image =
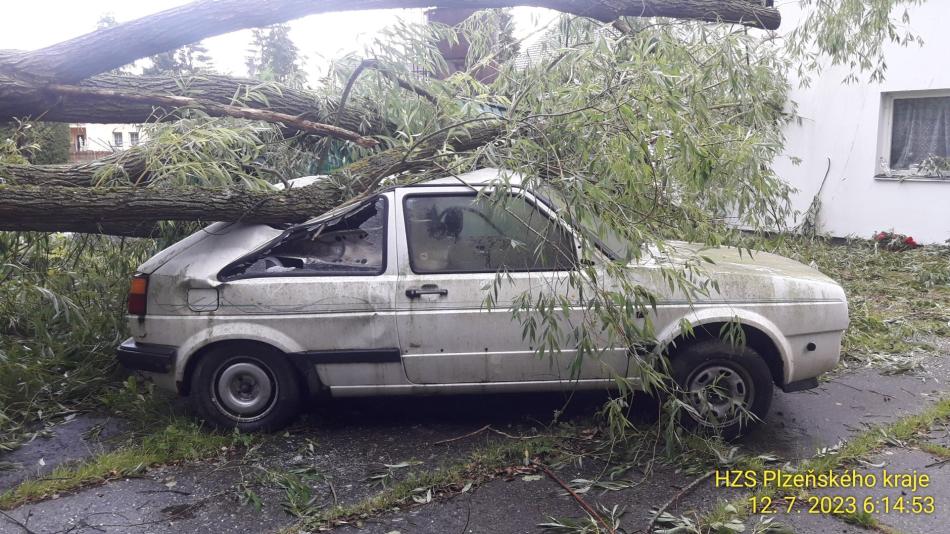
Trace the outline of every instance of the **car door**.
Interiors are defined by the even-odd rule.
[[[396,192],[399,270],[395,297],[397,304],[396,320],[403,363],[409,381],[420,384],[543,381],[609,377],[601,364],[588,359],[572,371],[577,353],[570,334],[574,322],[580,320],[583,311],[569,285],[570,269],[574,267],[577,251],[573,234],[562,226],[548,209],[528,194],[480,195],[465,187],[402,188]],[[526,298],[533,303],[558,294],[572,303],[569,317],[559,317],[563,337],[560,352],[538,356],[534,339],[524,335],[524,317],[514,318],[512,311],[513,302]]]

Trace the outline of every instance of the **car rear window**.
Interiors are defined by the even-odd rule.
[[[291,230],[265,250],[238,261],[221,272],[221,279],[225,280],[269,276],[313,276],[378,275],[385,271],[386,265],[387,206],[385,198],[380,197],[364,207],[323,224],[302,226]]]

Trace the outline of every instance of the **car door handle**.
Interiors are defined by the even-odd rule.
[[[426,284],[419,288],[413,288],[407,289],[405,293],[408,298],[413,299],[419,298],[423,295],[431,295],[448,296],[448,290],[438,288],[438,286],[433,284]]]

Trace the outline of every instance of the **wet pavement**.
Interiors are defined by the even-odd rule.
[[[811,390],[787,394],[779,392],[775,395],[765,424],[759,427],[743,440],[743,445],[753,451],[772,452],[787,460],[809,458],[820,448],[833,446],[856,432],[862,432],[871,426],[885,424],[901,417],[919,412],[925,404],[935,402],[950,392],[945,376],[929,373],[925,375],[882,375],[876,370],[868,368],[835,377]]]
[[[87,416],[70,416],[64,421],[49,428],[38,429],[24,446],[6,454],[0,454],[0,490],[12,487],[29,478],[45,476],[61,464],[78,461],[112,449],[115,445],[115,438],[121,435],[124,425],[116,418]]]
[[[333,403],[283,435],[271,437],[264,445],[241,456],[224,456],[196,465],[168,466],[147,471],[141,478],[118,480],[0,514],[0,533],[187,532],[275,532],[296,522],[288,496],[295,480],[308,488],[295,504],[315,508],[357,503],[381,491],[383,481],[369,477],[390,472],[389,483],[411,472],[432,471],[464,459],[474,448],[511,439],[489,431],[464,437],[488,424],[514,436],[544,433],[545,423],[565,405],[563,395],[486,397],[443,397],[412,399],[367,399]],[[813,391],[790,394],[776,393],[768,421],[738,445],[749,454],[771,453],[785,463],[808,457],[876,424],[886,423],[922,409],[946,391],[946,374],[937,367],[926,375],[882,375],[870,368],[840,375]],[[497,478],[453,497],[388,512],[334,530],[347,533],[540,532],[539,523],[585,517],[577,502],[549,477],[538,471]],[[587,503],[620,511],[624,533],[645,529],[654,508],[668,501],[698,476],[678,465],[646,464],[617,476],[630,487],[612,492],[594,488],[583,494]],[[78,459],[108,447],[110,431],[88,432],[105,420],[81,416],[53,429],[53,438],[39,438],[0,458],[21,467],[0,472],[0,488],[8,488],[27,476],[45,476],[53,464]],[[934,524],[947,524],[950,464],[933,465],[935,456],[916,449],[893,447],[868,460],[873,466],[884,462],[895,469],[927,471],[932,477],[938,517],[919,515],[877,517],[905,534],[934,532]],[[668,510],[675,516],[695,516],[742,494],[714,488],[709,480],[688,493]],[[775,517],[800,533],[852,533],[862,529],[827,516],[798,513]],[[554,468],[555,475],[564,481],[599,478],[605,473],[603,464],[585,459]],[[604,397],[593,395],[573,399],[564,417],[582,426]],[[929,438],[935,443],[950,444],[950,429],[936,428]]]
[[[863,474],[873,474],[877,481],[874,487],[847,491],[818,491],[817,495],[833,495],[850,494],[857,497],[859,506],[869,506],[873,508],[875,517],[883,524],[904,534],[929,533],[945,531],[950,527],[947,512],[950,508],[950,468],[945,464],[936,464],[941,460],[921,450],[900,448],[889,448],[867,459],[874,467],[857,470]],[[910,483],[905,487],[900,487],[892,477],[915,474],[927,474],[930,480],[927,487],[914,488]],[[886,487],[885,476],[892,479],[891,484],[899,487]]]

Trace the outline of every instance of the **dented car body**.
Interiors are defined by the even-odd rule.
[[[159,385],[206,402],[205,418],[250,429],[273,428],[287,421],[275,416],[286,393],[297,406],[320,391],[336,396],[527,391],[610,387],[616,373],[629,374],[629,347],[608,348],[599,358],[587,358],[571,371],[577,355],[569,346],[553,357],[540,358],[509,306],[521,294],[561,291],[576,305],[571,312],[581,316],[585,310],[566,282],[585,234],[565,225],[551,205],[527,191],[519,191],[501,211],[479,200],[474,191],[491,186],[501,171],[484,169],[460,177],[389,189],[370,199],[291,228],[218,222],[156,255],[139,268],[141,304],[128,317],[133,336],[119,350],[119,358],[127,367],[149,373]],[[640,320],[651,322],[659,350],[682,343],[684,324],[718,334],[722,324],[739,322],[766,378],[730,364],[750,357],[723,349],[718,356],[699,356],[682,377],[698,383],[684,385],[689,392],[709,381],[723,382],[735,401],[771,393],[772,383],[788,391],[815,386],[817,376],[835,367],[848,315],[844,290],[818,271],[791,260],[766,253],[740,255],[734,248],[703,249],[702,254],[715,262],[705,269],[718,283],[718,292],[695,300],[670,293],[655,263],[635,265],[636,281],[658,296],[659,304]],[[486,290],[502,269],[507,273],[497,288],[494,306],[485,306]],[[698,246],[684,243],[673,245],[689,252]],[[707,405],[720,401],[720,396],[699,399]]]

